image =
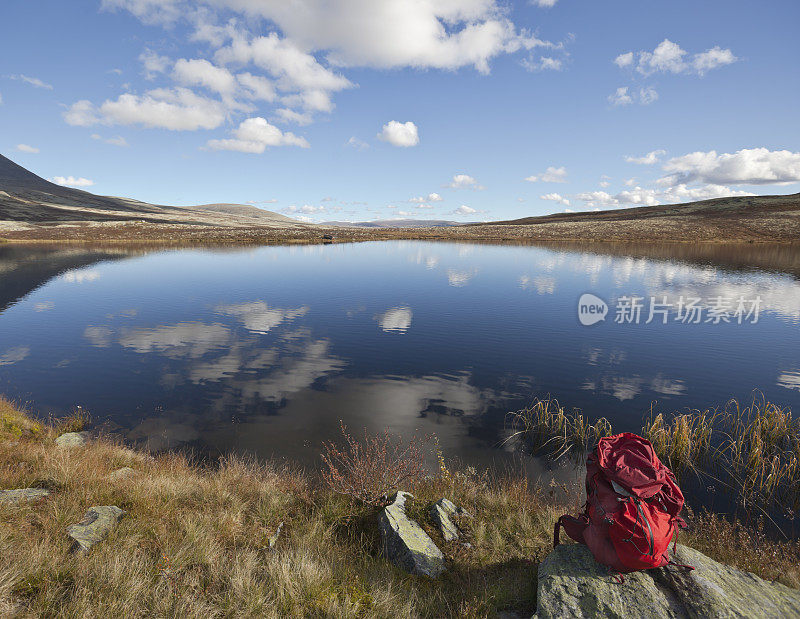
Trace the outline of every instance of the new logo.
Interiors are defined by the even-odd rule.
[[[578,317],[581,324],[585,326],[590,326],[604,320],[608,312],[608,305],[604,300],[590,293],[584,293],[580,298],[578,302]]]

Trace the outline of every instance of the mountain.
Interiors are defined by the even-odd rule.
[[[99,196],[92,193],[55,184],[33,173],[0,154],[0,220],[6,220],[36,223],[74,221],[92,222],[111,221],[145,221],[153,223],[170,223],[249,226],[267,225],[276,226],[308,226],[303,223],[282,215],[247,205],[225,204],[211,204],[187,207],[156,205],[125,198],[109,196]]]
[[[440,227],[446,227],[464,225],[463,223],[443,220],[426,220],[404,219],[389,219],[387,220],[376,220],[364,222],[354,222],[332,221],[323,222],[319,224],[320,226],[335,227],[350,227],[373,228],[417,228]]]

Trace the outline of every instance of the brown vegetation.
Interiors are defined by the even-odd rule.
[[[0,399],[0,485],[1,489],[38,486],[51,489],[51,496],[36,503],[0,506],[0,616],[66,616],[297,617],[320,616],[343,617],[487,617],[506,609],[531,614],[535,607],[537,565],[551,548],[553,520],[564,511],[575,511],[578,505],[568,505],[566,492],[555,486],[546,490],[530,486],[523,477],[484,475],[470,468],[420,476],[414,488],[416,499],[410,513],[445,552],[449,570],[435,582],[401,572],[382,557],[375,509],[332,491],[315,476],[284,465],[228,457],[204,466],[174,452],[151,456],[101,438],[82,448],[60,449],[52,443],[59,430],[52,424],[38,422]],[[800,582],[796,544],[777,544],[710,516],[701,516],[698,530],[687,541],[712,556],[797,587]],[[89,505],[119,505],[127,513],[108,538],[86,555],[72,553],[64,528],[81,519]],[[471,547],[445,543],[429,519],[429,506],[444,495],[475,515],[466,531]],[[109,475],[124,465],[136,470],[132,476],[114,478]],[[286,523],[273,549],[269,542],[280,523]],[[74,418],[68,428],[79,429],[80,419]]]

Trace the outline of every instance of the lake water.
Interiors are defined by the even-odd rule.
[[[660,411],[721,405],[733,397],[748,400],[757,388],[768,398],[800,412],[800,250],[763,247],[536,247],[400,241],[310,246],[276,246],[239,249],[143,250],[0,246],[0,391],[43,414],[63,415],[77,404],[131,441],[145,442],[153,449],[187,446],[214,454],[234,452],[289,458],[310,466],[317,462],[320,442],[338,436],[339,419],[356,431],[389,429],[407,436],[436,434],[446,455],[477,466],[505,466],[512,460],[511,449],[503,446],[506,413],[548,394],[595,417],[607,416],[618,430],[638,431],[651,406]],[[578,300],[589,292],[608,304],[606,319],[586,327],[578,319]],[[643,296],[638,324],[624,299]],[[684,311],[693,298],[701,311],[699,324]]]

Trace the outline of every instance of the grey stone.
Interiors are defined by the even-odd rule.
[[[693,565],[694,570],[673,566],[625,574],[623,582],[618,583],[606,567],[597,563],[586,546],[578,544],[559,545],[547,556],[538,568],[537,619],[574,617],[579,619],[600,616],[610,618],[678,618],[687,617],[720,618],[752,617],[775,618],[800,617],[800,591],[763,580],[752,574],[719,563],[693,549],[679,545],[672,559],[678,563]]]
[[[0,491],[0,503],[15,503],[32,502],[44,498],[50,495],[50,491],[43,488],[23,488],[19,489],[12,489]]]
[[[89,436],[89,432],[70,432],[61,435],[55,439],[55,444],[60,447],[64,448],[69,447],[79,447],[84,446],[88,443]]]
[[[431,517],[440,530],[445,541],[449,542],[456,541],[460,535],[459,529],[453,519],[460,517],[471,517],[469,513],[457,506],[446,498],[442,498],[433,505],[431,509]]]
[[[408,517],[406,513],[406,506],[414,497],[406,492],[399,491],[393,503],[383,509],[379,515],[379,525],[383,542],[384,555],[397,566],[411,573],[435,578],[445,570],[444,556],[432,540],[416,522]]]
[[[116,506],[92,506],[86,513],[83,520],[79,523],[68,526],[66,530],[68,535],[75,540],[77,548],[83,551],[87,551],[106,537],[124,514],[123,510]]]
[[[268,542],[269,546],[268,546],[271,551],[276,545],[282,531],[283,525],[284,527],[284,522],[281,522],[277,528],[275,534],[269,538]]]
[[[111,481],[115,481],[129,477],[135,474],[137,472],[132,468],[127,466],[118,469],[109,474],[108,477]]]

